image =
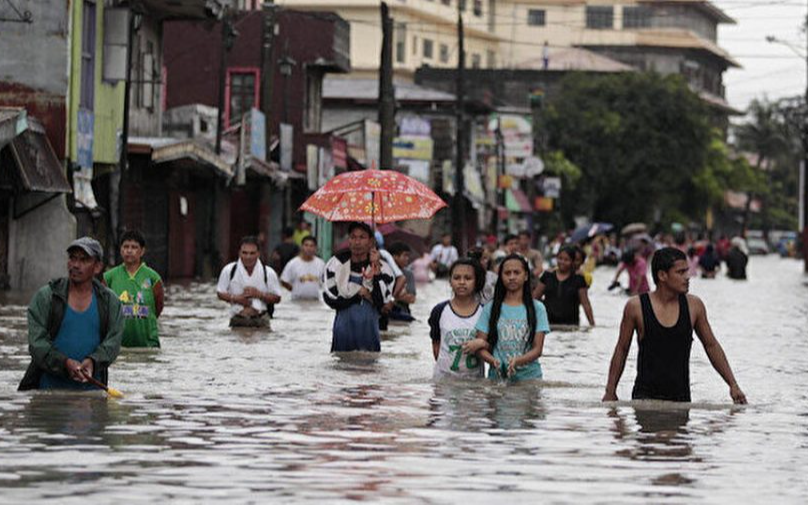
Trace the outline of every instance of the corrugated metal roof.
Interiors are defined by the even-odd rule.
[[[620,72],[635,71],[633,67],[586,49],[575,47],[548,47],[548,71],[578,71],[601,72]],[[520,69],[544,69],[544,58],[542,56],[535,58],[531,58],[515,66]]]
[[[378,100],[379,83],[376,79],[348,79],[326,78],[323,85],[323,98],[327,100],[350,100],[374,102]],[[395,96],[397,101],[404,102],[454,102],[456,95],[410,83],[395,83]]]

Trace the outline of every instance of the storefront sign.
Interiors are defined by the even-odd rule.
[[[424,160],[428,161],[432,159],[433,155],[433,148],[434,146],[432,138],[412,137],[396,137],[393,142],[393,154],[394,158],[400,158]]]

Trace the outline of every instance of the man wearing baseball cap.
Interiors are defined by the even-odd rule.
[[[108,379],[108,368],[118,355],[123,335],[123,319],[119,298],[96,279],[103,267],[103,249],[99,242],[89,237],[82,237],[71,243],[67,249],[68,256],[67,267],[69,276],[52,280],[34,295],[28,309],[28,329],[29,349],[32,359],[18,390],[43,389],[96,389],[87,379],[92,377],[106,384]]]

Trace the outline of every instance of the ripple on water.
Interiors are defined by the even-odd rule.
[[[88,500],[195,503],[222,500],[232,503],[364,500],[389,503],[482,503],[491,501],[581,503],[805,503],[808,490],[802,471],[808,462],[805,420],[808,415],[808,387],[802,377],[808,369],[808,344],[803,334],[808,324],[808,288],[799,281],[799,263],[754,257],[748,284],[694,279],[691,290],[705,300],[713,326],[752,405],[731,407],[726,387],[712,369],[697,339],[693,345],[692,374],[694,404],[628,401],[637,353],[634,344],[618,394],[624,401],[602,404],[600,398],[625,299],[605,289],[614,270],[597,270],[591,296],[599,326],[592,329],[556,328],[548,335],[542,360],[545,381],[508,387],[486,381],[431,383],[433,361],[426,322],[431,306],[448,296],[445,283],[421,286],[412,327],[393,327],[383,338],[383,353],[329,354],[332,313],[322,305],[285,302],[278,307],[272,331],[231,332],[227,327],[225,308],[213,298],[211,284],[168,285],[168,308],[161,322],[163,348],[158,351],[125,350],[111,372],[112,383],[127,395],[122,401],[109,400],[101,394],[18,394],[14,390],[27,362],[24,308],[20,303],[0,305],[0,503],[41,502],[84,503]]]

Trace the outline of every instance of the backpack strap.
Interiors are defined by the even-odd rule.
[[[235,262],[230,272],[229,279],[232,283],[232,281],[234,278],[237,270],[238,262]]]

